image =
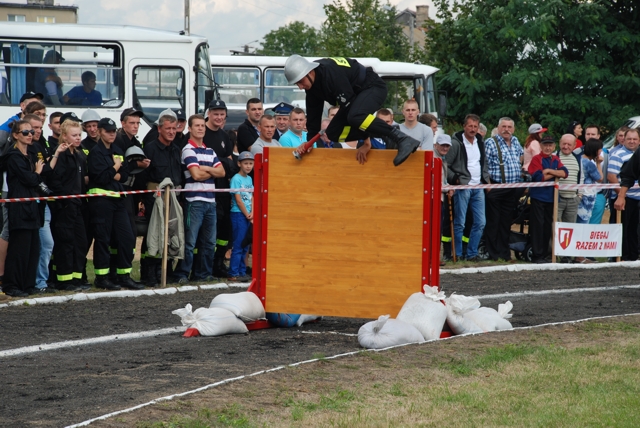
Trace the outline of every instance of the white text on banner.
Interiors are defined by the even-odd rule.
[[[584,224],[557,222],[556,229],[554,246],[556,255],[561,256],[602,257],[617,257],[621,256],[622,248],[622,224]]]

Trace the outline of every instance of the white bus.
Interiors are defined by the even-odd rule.
[[[133,107],[145,113],[138,133],[141,140],[161,111],[167,108],[182,109],[187,116],[205,111],[207,100],[213,98],[213,82],[206,38],[140,27],[67,24],[46,24],[2,22],[0,26],[0,120],[4,121],[19,111],[19,98],[27,91],[42,92],[48,115],[55,111],[73,111],[79,117],[88,108],[94,109],[103,117],[110,117],[119,124],[120,114],[126,108]],[[65,95],[74,88],[82,87],[81,75],[90,71],[96,78],[95,92],[89,100],[66,99]],[[56,82],[53,88],[50,81]]]
[[[253,56],[230,56],[212,55],[210,58],[215,82],[220,96],[228,108],[227,128],[238,126],[245,118],[246,102],[252,98],[262,99],[265,109],[270,108],[283,101],[304,108],[305,104],[305,92],[294,86],[289,85],[284,75],[284,67],[287,57]],[[388,61],[382,61],[376,58],[355,58],[363,65],[370,67],[386,81],[389,92],[385,106],[392,109],[396,115],[400,113],[403,102],[413,97],[418,103],[422,113],[430,113],[438,117],[437,94],[434,77],[438,69],[427,65]],[[444,108],[445,97],[439,101]],[[309,61],[319,59],[308,57]]]

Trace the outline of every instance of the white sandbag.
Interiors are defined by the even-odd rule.
[[[311,322],[318,320],[318,321],[322,319],[322,316],[303,314],[301,314],[297,322],[296,323],[297,326],[300,326],[306,323]]]
[[[424,340],[420,332],[413,326],[398,320],[390,319],[390,315],[384,315],[379,317],[377,321],[372,321],[365,324],[359,329],[358,336],[359,345],[367,349],[379,349],[410,343],[422,343]]]
[[[470,319],[485,332],[512,329],[512,325],[507,319],[513,315],[508,313],[513,308],[513,304],[509,300],[504,304],[500,304],[498,312],[494,308],[482,307],[466,313],[464,315],[465,317]]]
[[[396,318],[399,321],[412,325],[421,333],[425,340],[439,339],[445,322],[447,318],[447,309],[441,302],[445,297],[444,291],[439,292],[437,287],[431,287],[424,285],[424,293],[415,293],[410,296],[404,304]]]
[[[480,303],[478,299],[473,298],[453,293],[446,301],[447,316],[446,321],[454,334],[480,333],[484,331],[472,320],[463,315],[480,307]]]
[[[260,319],[265,319],[266,316],[264,308],[258,296],[252,292],[242,292],[226,294],[221,294],[215,297],[210,304],[210,308],[223,308],[229,310],[244,322],[251,322]]]
[[[192,304],[187,304],[185,308],[172,311],[172,313],[181,317],[181,323],[189,328],[194,328],[198,330],[202,336],[218,336],[228,334],[248,333],[247,326],[230,311],[222,308],[200,308],[192,312]]]

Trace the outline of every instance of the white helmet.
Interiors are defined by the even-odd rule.
[[[100,115],[94,110],[90,109],[88,109],[82,114],[81,118],[83,123],[94,121],[95,121],[99,122],[101,119]]]
[[[290,85],[294,85],[305,77],[308,73],[320,65],[316,62],[310,62],[304,58],[299,55],[295,54],[290,56],[287,60],[285,64],[285,75]]]
[[[125,153],[125,158],[128,163],[134,160],[141,161],[147,159],[147,158],[142,149],[137,146],[133,145],[127,149]],[[129,174],[133,175],[137,174],[143,170],[143,168],[139,168],[135,167],[132,171],[129,171]]]

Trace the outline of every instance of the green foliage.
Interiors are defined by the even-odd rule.
[[[297,54],[305,56],[314,56],[318,55],[319,30],[311,27],[300,21],[295,21],[287,25],[271,31],[264,36],[264,42],[261,43],[262,48],[257,50],[256,54],[271,56],[288,56],[292,54]]]
[[[640,99],[636,95],[640,87],[640,61],[636,53],[640,50],[640,27],[636,26],[640,15],[640,5],[634,0],[600,1],[567,0],[434,0],[441,23],[434,26],[427,36],[427,48],[422,58],[441,70],[438,75],[439,89],[447,90],[449,97],[449,115],[459,121],[469,112],[480,114],[486,124],[495,124],[500,117],[507,116],[530,123],[537,121],[551,128],[553,133],[563,133],[570,121],[577,120],[584,124],[592,122],[613,130],[629,117],[640,113]]]
[[[322,27],[322,46],[326,55],[331,56],[356,57],[376,57],[382,60],[392,60],[405,61],[409,55],[409,45],[400,25],[395,22],[396,8],[387,4],[381,4],[379,0],[334,0],[332,4],[323,5],[327,18]]]
[[[315,29],[300,21],[296,21],[265,34],[262,48],[257,50],[259,55],[287,56],[295,53],[306,56],[376,57],[385,60],[407,60],[410,55],[409,45],[400,25],[395,22],[396,9],[387,3],[383,4],[378,0],[340,0],[336,0],[331,4],[323,5],[327,18],[321,29]]]

